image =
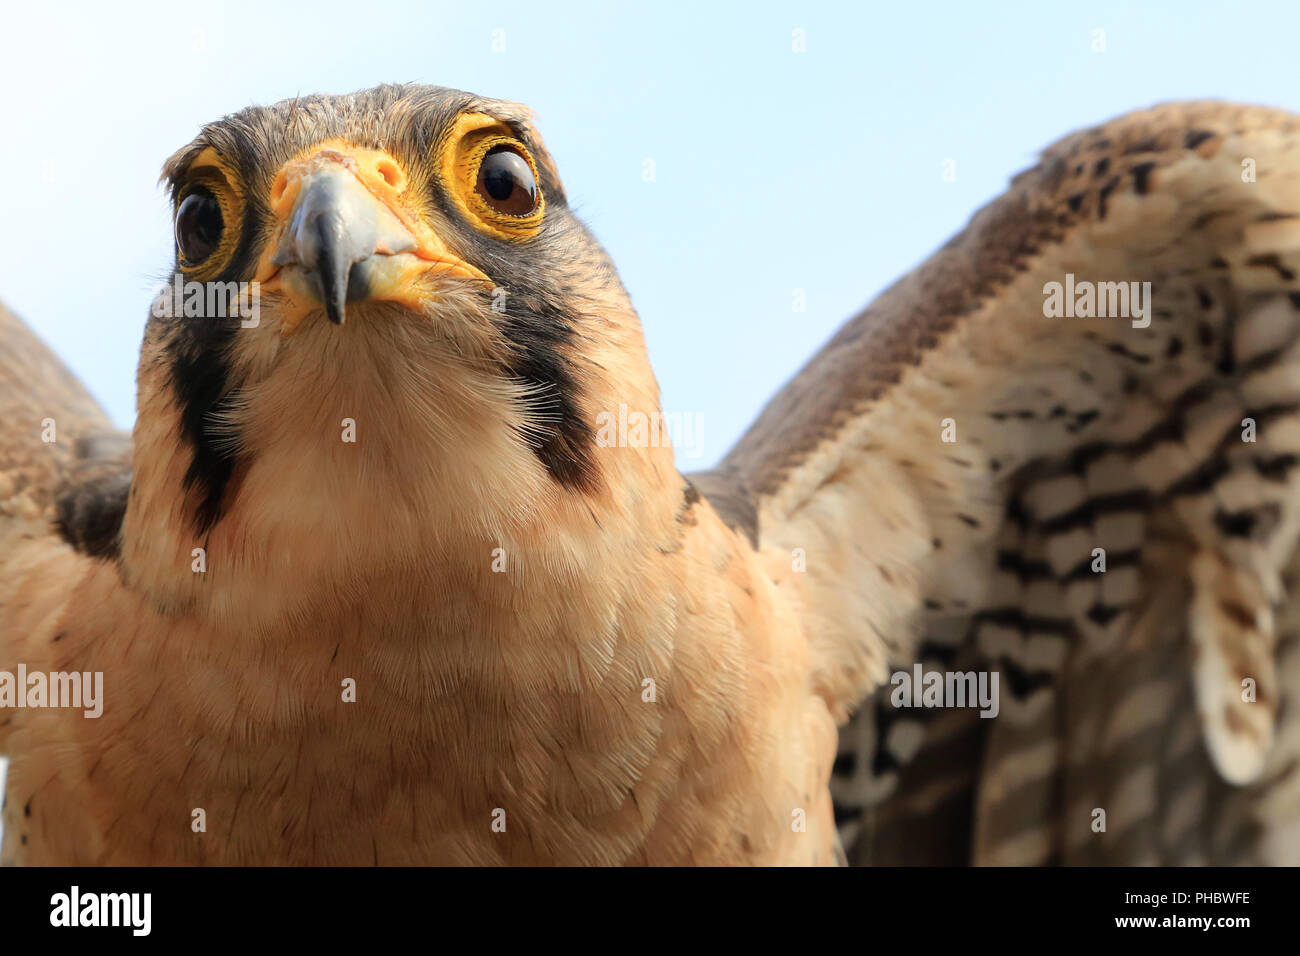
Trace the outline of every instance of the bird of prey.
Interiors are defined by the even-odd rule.
[[[3,862],[35,864],[682,864],[1300,862],[1300,558],[1300,120],[1270,109],[1194,101],[1138,112],[1058,141],[956,237],[852,320],[779,393],[715,470],[685,477],[676,470],[638,317],[607,255],[570,209],[555,165],[524,107],[438,87],[386,86],[351,95],[304,97],[214,121],[164,165],[177,236],[171,284],[150,307],[139,363],[137,424],[128,439],[16,317],[0,309],[0,752],[8,756]],[[624,406],[652,424],[611,441],[597,422]]]

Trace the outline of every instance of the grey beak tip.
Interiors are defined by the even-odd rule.
[[[344,323],[350,270],[352,265],[347,232],[339,216],[322,216],[315,222],[315,229],[317,270],[326,312],[331,321],[338,325]]]

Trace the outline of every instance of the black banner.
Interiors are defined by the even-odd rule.
[[[815,945],[843,937],[865,948],[880,944],[984,940],[1047,924],[1063,940],[1130,937],[1152,942],[1195,934],[1227,942],[1253,932],[1283,933],[1294,920],[1296,871],[1255,869],[926,869],[662,871],[372,869],[47,869],[0,869],[0,922],[7,943],[23,940],[136,943],[314,941],[426,939],[432,944],[482,933],[494,948],[511,936],[537,944],[588,941],[595,945],[638,936],[688,944],[789,930]]]

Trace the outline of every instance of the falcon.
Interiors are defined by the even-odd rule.
[[[686,478],[676,470],[638,317],[607,255],[570,209],[555,164],[524,107],[439,87],[386,86],[351,95],[302,97],[212,122],[163,167],[176,221],[172,281],[150,307],[141,351],[135,433],[119,435],[83,388],[13,315],[0,309],[0,752],[8,756],[3,862],[28,864],[454,864],[1211,863],[1300,861],[1300,610],[1296,587],[1300,496],[1300,124],[1287,112],[1207,102],[1161,105],[1064,138],[941,250],[848,323],[773,400],[716,469]],[[622,406],[647,415],[655,434],[608,439],[596,422]]]

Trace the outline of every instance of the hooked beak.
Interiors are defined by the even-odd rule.
[[[275,179],[270,200],[277,227],[258,271],[263,286],[282,291],[288,301],[281,333],[289,336],[309,312],[322,307],[331,321],[343,325],[348,303],[370,300],[400,302],[419,312],[435,296],[434,286],[425,279],[429,272],[491,283],[487,276],[452,253],[428,225],[418,218],[402,199],[407,179],[398,164],[384,151],[325,145],[306,157],[287,162]]]

